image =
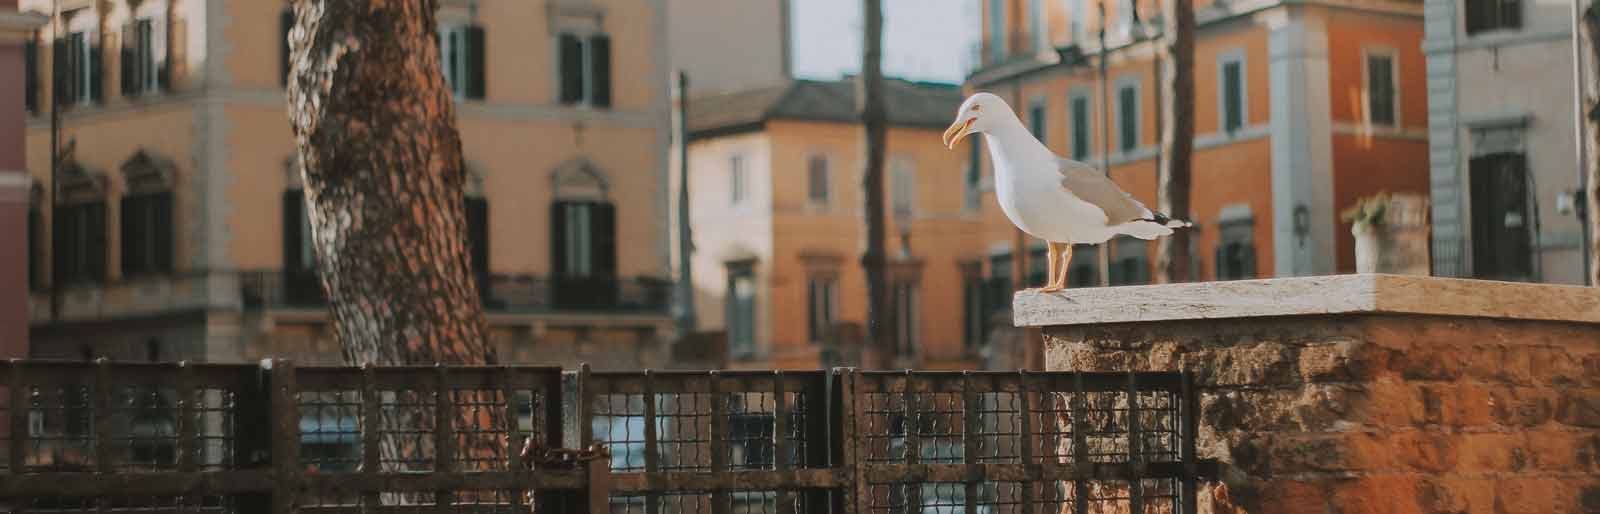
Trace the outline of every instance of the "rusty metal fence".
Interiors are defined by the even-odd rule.
[[[12,361],[1,366],[0,503],[9,512],[374,512],[419,513],[603,512],[648,514],[837,512],[899,514],[1192,513],[1202,463],[1195,458],[1196,396],[1186,375],[1174,373],[1098,374],[1015,372],[725,371],[565,371],[551,367],[296,367],[285,361],[267,361],[259,366]],[[603,448],[599,458],[576,465],[525,468],[518,456],[526,437],[542,448]]]

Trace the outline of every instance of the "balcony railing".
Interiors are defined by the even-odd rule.
[[[480,280],[480,290],[484,297],[485,308],[491,312],[512,313],[565,312],[622,312],[663,314],[667,312],[672,290],[671,281],[653,277],[556,277],[539,275],[495,274]],[[248,307],[295,308],[322,308],[326,302],[315,272],[285,271],[245,271],[241,275],[241,285],[244,304]]]

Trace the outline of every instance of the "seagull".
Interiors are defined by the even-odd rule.
[[[1038,291],[1048,293],[1064,289],[1074,244],[1101,244],[1121,234],[1148,240],[1172,234],[1174,229],[1193,226],[1189,222],[1171,219],[1167,215],[1148,209],[1093,166],[1057,156],[1029,132],[1004,100],[990,93],[979,92],[966,99],[957,111],[955,121],[942,135],[949,150],[967,136],[976,133],[984,136],[995,170],[995,192],[1002,211],[1013,224],[1026,233],[1047,242],[1050,282]]]

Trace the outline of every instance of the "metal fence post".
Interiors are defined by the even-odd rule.
[[[270,409],[273,429],[271,433],[271,461],[273,465],[275,485],[272,495],[272,510],[274,514],[290,514],[295,512],[299,491],[303,486],[303,472],[299,460],[299,410],[297,398],[298,390],[294,365],[291,360],[276,360],[267,361],[270,371]]]
[[[1018,369],[1018,394],[1020,398],[1018,415],[1020,419],[1019,436],[1019,458],[1026,473],[1027,480],[1025,481],[1020,494],[1020,514],[1034,514],[1034,490],[1042,485],[1039,467],[1034,460],[1034,434],[1032,414],[1035,410],[1034,405],[1036,398],[1032,387],[1029,373],[1024,369]]]
[[[966,467],[966,473],[964,477],[964,512],[976,513],[980,484],[985,479],[980,461],[980,440],[982,432],[981,408],[978,394],[975,390],[973,374],[969,370],[962,373],[963,424],[963,460]]]
[[[456,449],[456,442],[454,426],[456,412],[448,379],[448,367],[441,364],[436,364],[435,401],[435,414],[434,438],[435,457],[434,468],[435,472],[444,473],[455,471]],[[446,510],[454,503],[452,491],[446,490],[435,490],[435,504],[442,510]]]
[[[361,397],[362,407],[359,415],[362,447],[360,472],[372,476],[382,471],[381,458],[382,417],[379,392],[376,382],[375,370],[368,362],[361,365]],[[372,507],[381,505],[381,495],[375,490],[361,494],[361,502]]]

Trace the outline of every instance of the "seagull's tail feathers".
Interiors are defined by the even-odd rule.
[[[1131,221],[1117,227],[1118,232],[1141,239],[1150,240],[1173,234],[1174,229],[1191,227],[1192,223],[1186,221],[1172,219],[1163,214],[1154,213],[1150,218]]]

